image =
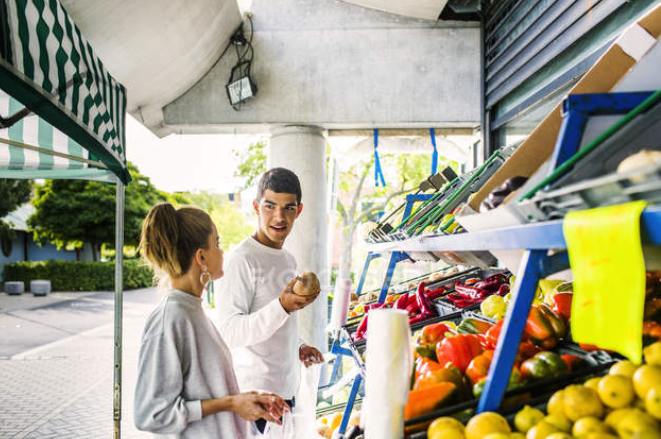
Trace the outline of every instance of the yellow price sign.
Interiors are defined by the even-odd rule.
[[[563,229],[574,279],[574,294],[572,303],[571,326],[572,336],[575,341],[594,345],[620,353],[639,365],[642,359],[642,334],[645,293],[645,265],[640,232],[640,217],[647,204],[644,200],[628,203],[569,213],[564,220]]]

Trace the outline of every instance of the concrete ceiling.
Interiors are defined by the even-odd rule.
[[[448,0],[343,0],[347,3],[383,11],[404,16],[432,20],[436,21],[444,8]]]
[[[156,126],[162,119],[162,107],[176,99],[195,84],[214,64],[227,44],[230,37],[242,22],[236,0],[138,0],[95,0],[62,0],[62,4],[89,41],[111,74],[127,88],[128,102],[127,110],[146,125]]]

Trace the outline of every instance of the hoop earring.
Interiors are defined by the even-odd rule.
[[[210,274],[206,265],[202,265],[202,272],[200,276],[200,281],[203,286],[205,290],[208,284],[211,280],[211,274]]]

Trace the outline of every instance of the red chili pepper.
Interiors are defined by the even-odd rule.
[[[502,274],[497,274],[489,277],[482,281],[475,283],[473,287],[489,291],[494,292],[499,289],[502,283],[507,283],[508,281],[507,277]]]
[[[427,316],[432,316],[436,314],[432,307],[431,303],[425,294],[425,285],[422,281],[418,286],[416,293],[416,300],[419,306],[421,314]]]
[[[500,296],[504,296],[510,292],[510,285],[506,283],[505,284],[501,284],[496,293],[494,293]]]
[[[455,285],[455,291],[461,295],[468,298],[481,300],[487,297],[491,294],[489,291],[475,287],[462,285]]]
[[[394,308],[397,309],[405,310],[408,304],[409,298],[408,294],[404,293],[399,297],[395,303]]]
[[[427,289],[425,293],[427,297],[429,300],[433,300],[441,296],[447,292],[447,291],[444,287],[440,287],[436,289]]]
[[[361,322],[353,335],[354,340],[357,341],[364,339],[367,329],[368,319],[368,315],[366,314],[363,318]]]
[[[406,311],[408,312],[409,316],[414,316],[420,313],[420,309],[418,304],[416,300],[409,300],[408,305],[407,303]]]

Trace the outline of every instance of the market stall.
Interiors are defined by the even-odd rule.
[[[23,179],[89,179],[116,184],[116,221],[115,248],[119,249],[115,259],[115,308],[113,412],[115,437],[120,437],[121,405],[122,337],[122,262],[124,199],[124,186],[130,179],[126,163],[125,126],[126,90],[106,70],[103,64],[59,2],[0,1],[0,178]]]
[[[319,411],[319,432],[327,437],[390,437],[469,438],[661,437],[661,364],[658,359],[661,348],[661,261],[658,250],[661,240],[661,84],[657,73],[661,54],[661,8],[655,8],[624,32],[530,136],[516,147],[493,156],[483,167],[444,185],[405,213],[398,224],[381,224],[367,237],[371,244],[365,271],[376,256],[391,256],[382,289],[372,294],[361,294],[351,305],[344,325],[333,334],[333,352],[337,355],[331,387],[352,386],[347,402]],[[446,261],[450,268],[397,285],[390,285],[397,264],[429,259]],[[342,357],[350,358],[349,378],[339,377]],[[534,167],[524,159],[536,155]],[[627,68],[613,69],[614,63]],[[362,293],[362,280],[356,291]]]

